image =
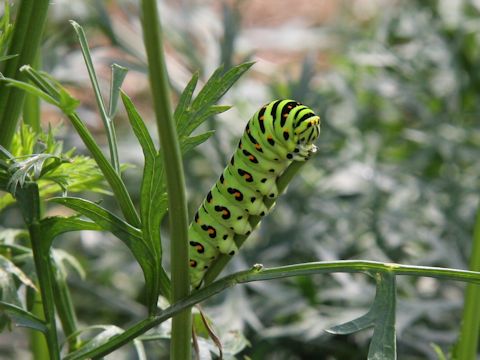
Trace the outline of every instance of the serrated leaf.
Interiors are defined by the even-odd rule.
[[[140,192],[140,201],[142,225],[142,235],[147,247],[150,249],[150,254],[153,258],[155,263],[154,267],[153,278],[147,280],[147,298],[150,310],[153,311],[159,294],[158,286],[160,286],[166,296],[169,296],[170,283],[165,273],[161,264],[162,260],[162,251],[160,233],[160,225],[163,218],[166,213],[168,204],[165,187],[163,161],[161,153],[157,152],[153,141],[143,121],[131,100],[126,94],[122,93],[122,100],[126,109],[132,128],[142,148],[144,156],[144,165],[143,174]]]
[[[209,118],[212,116],[222,113],[230,109],[232,107],[230,106],[225,106],[213,105],[208,108],[208,109],[204,111],[200,114],[196,116],[191,119],[189,124],[185,131],[185,133],[189,135],[190,134],[198,127]]]
[[[143,236],[145,240],[157,253],[155,254],[160,262],[162,254],[160,245],[161,241],[159,231],[161,221],[167,209],[167,200],[165,186],[163,162],[161,154],[157,152],[153,141],[143,121],[131,100],[126,94],[122,93],[122,99],[125,107],[133,130],[142,148],[145,160],[144,169],[141,187],[141,215],[143,227]]]
[[[151,157],[156,155],[157,151],[154,143],[146,127],[144,122],[130,98],[123,92],[121,92],[121,95],[123,103],[127,112],[128,117],[133,130],[142,148],[145,157]]]
[[[193,102],[191,107],[195,109],[215,104],[248,69],[255,63],[249,62],[232,67],[231,69],[224,73],[223,70],[223,66],[218,68],[207,82]]]
[[[254,63],[245,63],[234,67],[225,72],[221,66],[214,72],[188,108],[182,104],[182,110],[178,110],[179,114],[177,119],[177,133],[181,137],[190,135],[202,122],[212,115],[226,110],[226,107],[221,111],[221,107],[212,109],[212,107],[230,88]],[[192,91],[189,87],[193,80],[193,78],[185,90],[186,91]],[[188,98],[188,94],[184,96]]]
[[[182,128],[184,126],[182,125],[187,119],[187,113],[192,99],[193,93],[195,89],[198,82],[199,74],[198,72],[195,72],[187,85],[183,91],[180,97],[174,113],[174,118],[178,128]]]
[[[215,132],[215,131],[211,130],[213,131],[208,131],[204,133],[186,138],[180,140],[180,144],[182,153],[185,154],[187,153],[197,146],[209,139]]]
[[[18,306],[4,302],[5,301],[0,301],[0,311],[5,313],[11,318],[12,318],[17,326],[25,327],[36,330],[46,333],[48,330],[45,322],[40,319],[33,314],[25,310]]]

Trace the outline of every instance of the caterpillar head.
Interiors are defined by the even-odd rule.
[[[308,159],[310,155],[316,152],[317,148],[313,143],[318,137],[320,133],[320,117],[314,114],[313,110],[306,108],[296,114],[296,115],[294,132],[297,140],[295,149],[293,155],[293,160],[302,161]]]

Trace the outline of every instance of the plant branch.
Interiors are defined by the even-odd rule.
[[[149,68],[150,84],[154,101],[154,106],[165,168],[168,199],[171,248],[172,298],[173,304],[189,295],[190,288],[188,260],[188,239],[187,235],[188,221],[185,190],[185,182],[180,148],[170,103],[168,76],[163,52],[161,25],[156,0],[141,0],[143,33]],[[190,309],[187,308],[172,319],[171,358],[177,360],[191,360],[191,316]]]
[[[109,342],[96,348],[67,355],[64,360],[77,360],[89,357],[98,358],[106,355],[126,344],[147,331],[173,316],[219,293],[224,290],[237,284],[257,281],[270,280],[289,277],[333,273],[354,273],[361,272],[373,274],[378,273],[387,273],[394,275],[423,276],[449,280],[468,282],[474,284],[480,284],[480,272],[443,268],[407,265],[358,260],[344,260],[346,261],[322,262],[314,262],[271,268],[264,268],[260,265],[255,265],[251,269],[235,273],[212,283],[184,298],[158,314],[143,320],[134,325],[123,333],[110,339]]]

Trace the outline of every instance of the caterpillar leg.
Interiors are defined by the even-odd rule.
[[[309,159],[313,154],[317,152],[317,148],[314,144],[308,145],[298,144],[294,151],[293,157],[292,159],[296,161],[305,161]]]

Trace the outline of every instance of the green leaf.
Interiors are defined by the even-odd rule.
[[[36,330],[46,333],[48,330],[45,322],[40,319],[31,313],[25,310],[18,306],[4,302],[5,301],[0,301],[0,312],[4,312],[11,318],[12,318],[17,326],[25,327]]]
[[[374,330],[373,337],[370,344],[368,356],[368,360],[396,359],[396,344],[395,321],[396,299],[396,292],[395,275],[390,273],[375,273],[377,284],[377,293],[375,301],[377,315]]]
[[[65,114],[72,114],[80,104],[80,101],[74,98],[61,86],[59,86],[59,106]]]
[[[350,334],[374,326],[374,331],[369,350],[368,360],[392,359],[396,359],[395,321],[396,296],[395,279],[395,275],[387,272],[374,274],[377,284],[377,289],[374,301],[368,312],[364,315],[354,320],[332,327],[326,331],[333,334],[339,334],[343,335]]]
[[[142,148],[145,157],[152,157],[156,155],[157,151],[154,143],[145,124],[128,95],[121,91],[121,95],[123,103],[127,112],[128,117],[133,130]]]
[[[124,332],[124,330],[116,326],[112,325],[96,325],[96,326],[85,329],[81,332],[85,332],[85,330],[97,329],[99,328],[103,330],[98,334],[86,342],[82,347],[75,351],[68,354],[63,358],[64,360],[84,358],[83,355],[89,353],[90,351],[107,343],[114,337]]]
[[[194,91],[198,82],[199,75],[196,71],[182,93],[180,97],[174,113],[174,118],[177,125],[181,123],[185,123],[187,121],[188,111],[192,98]]]
[[[6,276],[13,276],[26,286],[28,286],[36,290],[36,288],[34,284],[30,278],[19,268],[12,262],[4,256],[0,255],[0,270],[2,273],[3,271]],[[4,296],[2,299],[5,300]]]
[[[8,85],[22,90],[32,95],[36,96],[49,103],[55,106],[60,107],[60,102],[48,94],[44,92],[37,87],[28,83],[4,77],[5,78],[0,78],[0,81],[5,81]]]
[[[179,108],[175,112],[175,117],[177,124],[177,132],[180,137],[189,135],[204,121],[210,116],[227,110],[229,108],[223,107],[212,107],[254,63],[245,63],[234,67],[224,73],[223,67],[219,67],[212,75],[194,100],[190,101],[198,78],[196,73],[192,78],[182,94],[179,104]]]
[[[448,359],[447,355],[443,352],[442,348],[439,345],[432,343],[430,345],[433,349],[435,353],[437,356],[438,360],[448,360]]]
[[[187,153],[197,146],[209,139],[215,132],[216,131],[212,130],[198,135],[185,138],[180,140],[180,144],[182,153],[185,154]]]
[[[60,93],[59,88],[63,88],[60,84],[48,74],[44,72],[38,71],[29,65],[23,65],[20,70],[24,73],[29,80],[42,91],[46,93],[50,96],[55,99],[59,102],[60,97]]]
[[[213,116],[224,112],[230,109],[232,107],[230,106],[223,106],[213,105],[201,113],[191,119],[188,126],[185,131],[185,134],[190,134],[199,126],[209,118]]]
[[[141,187],[141,215],[143,227],[143,235],[145,240],[156,253],[157,259],[160,260],[162,255],[160,244],[160,236],[159,231],[160,227],[160,223],[167,209],[167,199],[165,189],[164,169],[161,155],[156,150],[152,139],[144,123],[135,107],[128,96],[122,92],[122,99],[125,107],[133,130],[142,148],[145,160],[143,177]]]
[[[117,201],[127,221],[134,226],[140,226],[140,220],[126,187],[119,174],[105,156],[92,135],[88,129],[76,113],[69,110],[68,108],[59,108],[66,114],[92,156],[101,170],[105,178],[110,185]],[[61,97],[58,87],[63,88],[56,82],[57,88],[50,83],[55,80],[49,78],[46,74],[38,72],[27,66],[21,67],[26,73],[31,81],[32,81],[40,88],[52,96]]]
[[[131,250],[135,257],[140,263],[149,260],[149,252],[143,241],[141,232],[139,229],[135,228],[109,211],[90,201],[81,198],[69,197],[57,197],[49,199],[49,201],[61,204],[89,218],[105,231],[109,231],[116,236]]]
[[[56,165],[52,167],[60,165],[61,159],[54,155],[48,154],[37,154],[29,156],[26,160],[19,162],[15,162],[10,166],[9,170],[12,174],[8,185],[8,189],[11,194],[15,196],[15,193],[18,186],[22,187],[27,180],[31,180],[36,181],[41,177],[44,165],[47,160],[52,160],[55,162],[50,162],[50,165]]]
[[[128,71],[128,69],[124,67],[114,63],[111,67],[111,74],[110,95],[108,111],[108,116],[111,120],[114,117],[118,106],[118,100],[120,92],[120,88],[123,82]]]
[[[43,218],[40,223],[41,232],[44,239],[44,246],[50,247],[54,239],[59,235],[66,232],[76,231],[83,230],[104,230],[101,226],[95,223],[90,221],[86,221],[81,219],[76,216],[68,217],[64,217],[57,216],[51,217]]]
[[[118,151],[114,127],[113,121],[109,116],[103,99],[95,70],[92,61],[86,36],[83,29],[79,24],[72,20],[70,21],[77,35],[92,86],[93,87],[97,104],[106,132],[112,165],[118,174],[120,168],[118,156]],[[112,76],[112,81],[117,81],[121,79],[120,85],[125,74],[118,76],[118,74],[114,80]],[[111,90],[117,93],[118,97],[118,90]],[[111,107],[110,111],[114,111],[115,109]],[[119,86],[118,83],[111,86]],[[114,102],[117,99],[113,99]]]
[[[340,335],[344,335],[351,334],[364,329],[374,326],[378,314],[375,309],[375,302],[368,312],[362,316],[358,318],[339,325],[334,326],[325,330],[332,334]]]
[[[63,250],[57,248],[53,250],[52,254],[55,262],[56,267],[61,275],[65,278],[68,276],[67,265],[76,271],[80,278],[85,279],[86,273],[80,262],[71,254]],[[94,224],[98,227],[98,225]],[[88,221],[85,222],[88,223]]]
[[[0,62],[5,61],[7,60],[15,57],[19,55],[6,55],[4,56],[0,56]]]
[[[92,202],[84,199],[71,197],[58,197],[50,199],[50,201],[64,205],[91,219],[105,231],[109,231],[122,241],[130,250],[142,269],[144,274],[147,290],[147,296],[155,297],[155,302],[159,291],[155,291],[156,287],[160,286],[165,295],[169,295],[170,287],[169,279],[163,268],[156,258],[151,249],[144,241],[140,230],[132,226],[107,210]]]
[[[165,296],[169,297],[170,287],[170,282],[162,267],[162,251],[160,233],[160,224],[167,210],[167,194],[166,196],[163,162],[161,154],[157,152],[153,141],[144,123],[135,107],[128,96],[122,92],[122,100],[126,109],[131,126],[142,148],[145,161],[140,193],[140,200],[142,228],[142,235],[145,242],[150,250],[156,264],[155,269],[160,270],[159,274],[155,273],[155,276],[159,276],[158,280],[154,277],[151,284],[147,284],[147,298],[153,308],[159,294],[156,286],[160,286]]]

